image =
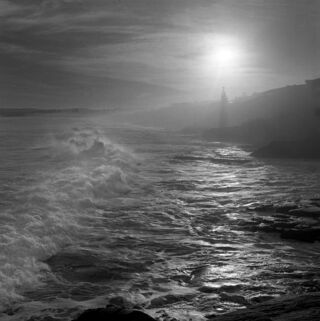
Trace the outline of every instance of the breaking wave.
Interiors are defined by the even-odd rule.
[[[8,201],[0,206],[0,245],[2,249],[0,256],[0,294],[3,309],[13,302],[23,298],[21,294],[29,288],[41,285],[50,273],[49,267],[43,261],[65,247],[78,241],[86,231],[86,221],[96,212],[88,210],[106,206],[114,199],[126,197],[139,185],[138,168],[138,163],[133,153],[107,139],[105,135],[99,131],[74,129],[70,132],[53,135],[33,148],[33,152],[38,155],[39,159],[35,160],[35,165],[39,168],[31,175],[23,175],[16,183],[15,188],[8,188],[9,184],[0,191],[4,199]]]

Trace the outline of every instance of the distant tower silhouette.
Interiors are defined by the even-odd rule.
[[[225,90],[224,86],[222,89],[222,91],[220,105],[220,119],[219,126],[220,128],[224,128],[227,127],[228,123],[227,111],[228,103],[228,99]]]

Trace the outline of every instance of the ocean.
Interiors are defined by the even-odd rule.
[[[114,124],[105,116],[95,117],[69,116],[54,115],[5,118],[0,119],[0,320],[41,320],[48,316],[55,320],[70,320],[84,309],[105,306],[109,298],[120,296],[144,308],[152,315],[160,318],[167,315],[183,320],[203,320],[207,315],[226,312],[243,307],[250,300],[311,291],[315,284],[320,284],[320,245],[281,239],[278,235],[241,229],[239,222],[250,214],[248,208],[253,204],[270,203],[320,196],[320,163],[312,161],[274,160],[259,160],[250,156],[253,147],[246,145],[206,141],[196,136],[153,128],[146,128],[125,124]]]

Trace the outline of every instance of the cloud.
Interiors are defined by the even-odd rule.
[[[292,0],[164,0],[27,0],[0,0],[0,61],[2,73],[0,79],[2,87],[12,92],[15,82],[23,93],[28,88],[28,97],[34,96],[49,97],[68,88],[75,94],[78,82],[87,83],[87,79],[94,83],[105,80],[106,87],[112,88],[111,79],[135,82],[146,82],[150,85],[161,86],[165,85],[180,89],[195,90],[212,86],[215,75],[208,77],[200,72],[199,65],[205,49],[204,39],[220,35],[232,35],[238,38],[250,54],[250,60],[241,70],[248,75],[252,75],[252,84],[257,83],[256,78],[260,75],[282,73],[292,80],[293,75],[302,76],[303,70],[316,69],[317,58],[320,46],[319,39],[319,0],[304,1]],[[37,85],[29,87],[28,82],[42,85],[37,93]],[[107,99],[100,90],[101,99],[96,101]],[[6,79],[10,79],[10,85],[6,83]],[[49,91],[43,88],[56,88]],[[74,95],[74,101],[80,100]]]
[[[9,16],[16,13],[20,11],[20,6],[16,5],[13,3],[9,1],[5,0],[0,0],[0,17],[4,17]]]

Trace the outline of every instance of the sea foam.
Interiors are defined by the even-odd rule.
[[[39,154],[39,163],[35,162],[37,168],[31,173],[26,173],[23,183],[17,188],[7,191],[7,198],[11,200],[0,212],[0,244],[1,248],[0,261],[0,292],[2,309],[17,300],[22,299],[24,291],[42,284],[50,274],[50,269],[43,261],[65,247],[76,243],[86,230],[83,219],[95,211],[88,211],[88,207],[92,209],[106,205],[111,199],[128,195],[137,185],[138,180],[136,164],[137,162],[133,153],[112,142],[100,131],[82,130],[75,130],[54,135],[41,142],[41,148],[35,148],[34,152]]]

